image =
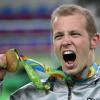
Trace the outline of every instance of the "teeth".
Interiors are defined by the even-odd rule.
[[[72,54],[74,52],[70,51],[66,51],[66,52],[63,53],[65,54]]]

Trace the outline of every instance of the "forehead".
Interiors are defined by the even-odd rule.
[[[86,20],[84,16],[79,14],[74,14],[76,15],[61,16],[59,16],[55,17],[55,18],[52,24],[53,29],[61,29],[74,28],[86,28]]]

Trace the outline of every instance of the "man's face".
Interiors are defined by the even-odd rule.
[[[63,71],[69,74],[74,75],[80,72],[84,69],[84,67],[88,65],[87,63],[88,63],[91,58],[90,59],[91,55],[90,57],[91,49],[91,41],[89,37],[88,32],[86,30],[86,21],[84,17],[82,15],[76,14],[77,15],[64,16],[60,16],[55,18],[55,20],[54,20],[52,25],[53,29],[53,42],[54,50],[58,58],[61,62],[62,63],[62,67]]]

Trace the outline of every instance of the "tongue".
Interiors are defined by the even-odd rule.
[[[67,61],[68,64],[73,64],[74,61]]]

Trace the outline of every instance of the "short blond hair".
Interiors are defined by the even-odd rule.
[[[73,4],[69,5],[66,4],[62,5],[55,9],[51,16],[51,24],[57,16],[67,16],[71,15],[80,14],[84,16],[86,20],[86,29],[90,37],[92,37],[96,32],[97,34],[97,30],[96,26],[95,21],[92,15],[89,11],[90,10],[86,10],[88,9],[82,7],[78,5]]]

